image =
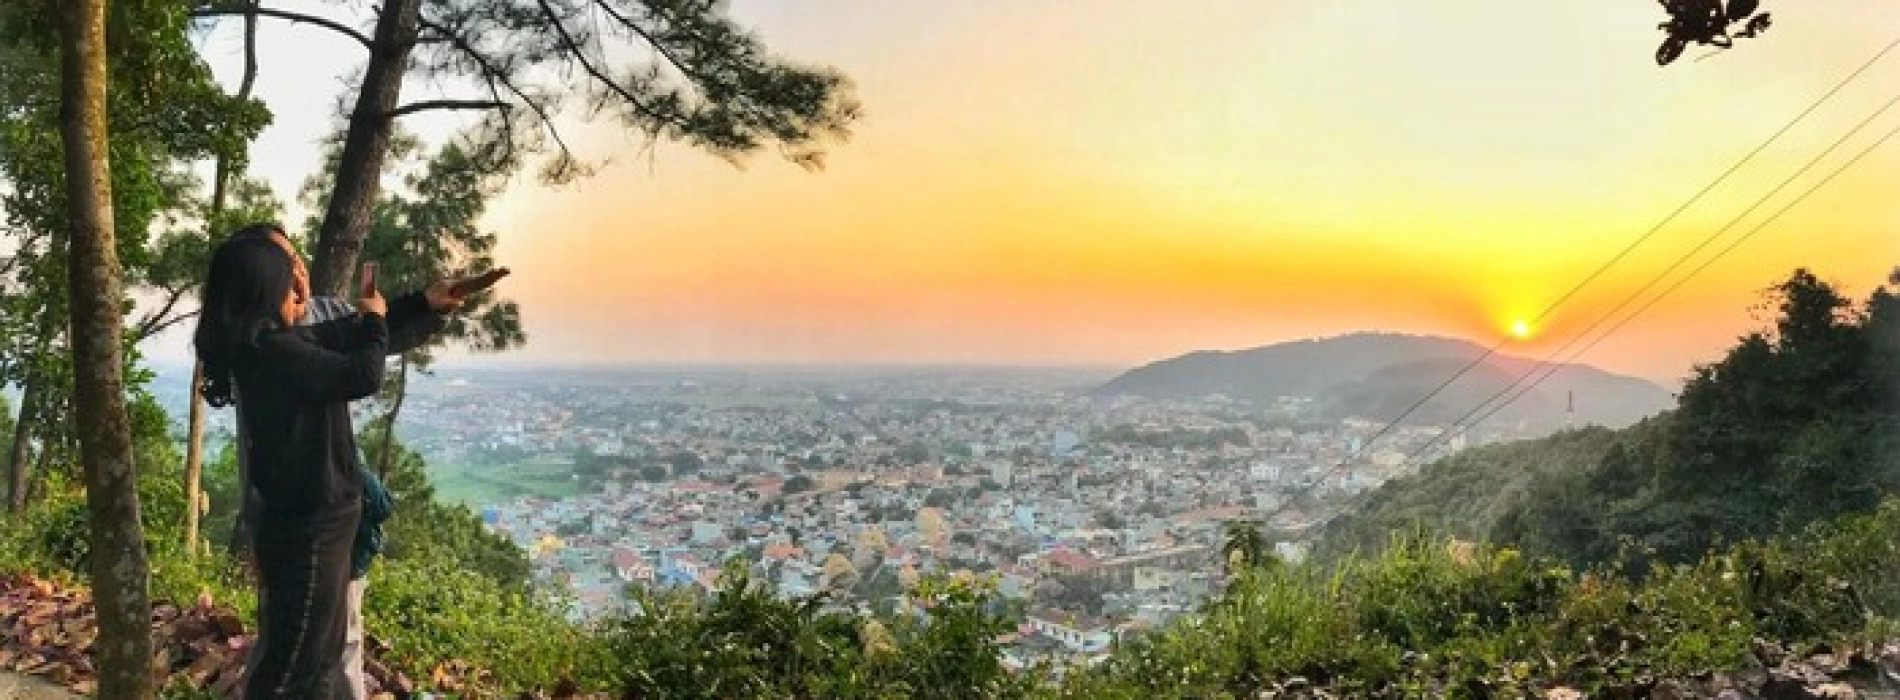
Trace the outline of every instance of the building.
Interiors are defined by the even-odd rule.
[[[1097,653],[1106,651],[1112,640],[1110,629],[1103,621],[1086,616],[1063,611],[1043,610],[1029,614],[1025,623],[1035,632],[1062,644],[1065,649],[1072,653]]]
[[[641,556],[629,549],[616,547],[613,551],[611,558],[614,572],[621,580],[644,585],[653,583],[656,573],[655,568]]]

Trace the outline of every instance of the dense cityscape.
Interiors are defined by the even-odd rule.
[[[1301,396],[1267,406],[1219,397],[1174,401],[1093,395],[1107,373],[1087,370],[895,369],[748,371],[447,371],[416,379],[403,410],[399,435],[425,458],[440,494],[467,504],[529,553],[538,582],[572,596],[574,616],[588,618],[627,602],[633,589],[711,588],[727,561],[745,561],[758,579],[788,598],[826,591],[832,604],[887,613],[905,611],[904,589],[924,577],[983,577],[1021,622],[1006,646],[1013,664],[1041,657],[1084,658],[1105,652],[1111,640],[1190,611],[1223,585],[1220,549],[1230,522],[1255,520],[1282,558],[1300,558],[1310,533],[1349,497],[1417,466],[1408,456],[1438,435],[1437,426],[1401,426],[1367,445],[1383,424],[1368,420],[1312,421]],[[1431,450],[1456,450],[1479,436],[1456,435]],[[222,412],[211,419],[214,434],[231,419]]]

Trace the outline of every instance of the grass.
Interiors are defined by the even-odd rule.
[[[526,460],[503,465],[482,465],[463,462],[430,462],[429,477],[439,499],[476,508],[509,501],[522,496],[561,498],[577,495],[581,492],[582,482],[574,477],[571,462],[559,455],[538,455]]]

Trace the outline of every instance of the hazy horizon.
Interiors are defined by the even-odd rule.
[[[854,79],[867,116],[815,174],[760,153],[740,168],[676,144],[651,149],[606,125],[562,120],[579,153],[611,162],[598,175],[555,189],[522,175],[494,203],[483,224],[500,235],[499,260],[515,270],[502,291],[520,304],[530,343],[503,358],[444,352],[443,368],[494,364],[772,366],[953,365],[1130,367],[1196,350],[1230,350],[1376,328],[1494,343],[1545,308],[1890,41],[1900,7],[1828,0],[1776,9],[1774,30],[1700,61],[1700,51],[1664,69],[1652,62],[1661,12],[1654,2],[1466,0],[1448,6],[1349,0],[1322,4],[1109,3],[1086,9],[1051,1],[961,5],[737,0],[731,11],[785,57],[833,66]],[[1900,260],[1900,211],[1890,205],[1900,158],[1882,149],[1577,362],[1672,385],[1759,325],[1756,293],[1803,265],[1860,299]],[[1900,72],[1900,56],[1891,56],[1505,351],[1537,360],[1564,344],[1879,104]],[[360,58],[349,41],[307,26],[264,21],[262,63],[259,93],[277,116],[253,149],[254,169],[287,198],[313,169],[335,96]],[[1743,232],[1894,122],[1892,113],[1742,224]],[[224,23],[205,48],[223,80],[236,82],[238,22]],[[444,113],[404,125],[438,141],[466,117]],[[183,362],[184,329],[158,340],[148,354]],[[463,95],[413,81],[404,98]]]
[[[1096,375],[1105,380],[1148,365],[1198,352],[1239,352],[1280,344],[1327,340],[1350,335],[1395,335],[1460,340],[1485,347],[1475,340],[1422,334],[1407,334],[1367,329],[1338,336],[1294,338],[1245,347],[1192,349],[1131,364],[1070,364],[910,362],[802,363],[744,362],[665,362],[604,359],[590,360],[541,359],[500,354],[465,355],[431,370],[436,373],[549,371],[586,373],[593,372],[609,373],[616,372],[670,374],[718,373],[847,374],[896,374],[950,372],[987,373],[1059,373]],[[191,369],[186,357],[167,357],[148,360],[148,364],[161,375],[169,376],[186,373]],[[1673,392],[1687,377],[1654,377],[1632,374],[1583,362],[1571,362],[1651,382]],[[1492,349],[1498,357],[1541,361],[1547,358],[1517,355],[1507,346]]]

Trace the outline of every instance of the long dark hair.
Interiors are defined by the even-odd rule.
[[[245,348],[254,345],[260,333],[280,323],[280,310],[294,283],[294,267],[287,253],[271,239],[271,234],[282,230],[271,224],[258,224],[242,229],[218,247],[214,253],[202,295],[201,310],[194,336],[195,353],[203,365],[203,383],[197,388],[211,407],[231,406],[233,400],[232,366]]]

